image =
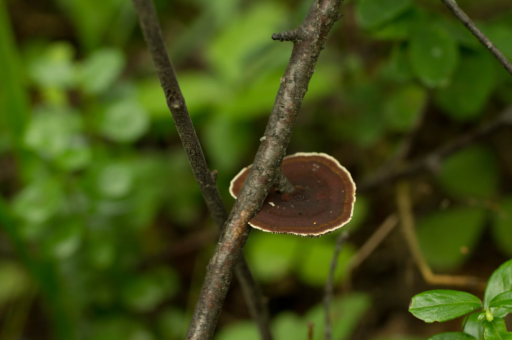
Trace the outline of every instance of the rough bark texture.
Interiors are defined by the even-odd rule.
[[[169,108],[171,112],[178,132],[194,174],[213,219],[220,229],[227,220],[227,213],[215,182],[216,176],[216,171],[210,172],[188,111],[172,64],[167,52],[154,6],[152,0],[133,0],[144,36],[155,65],[166,99]],[[236,266],[236,274],[242,288],[251,316],[257,325],[262,339],[267,340],[272,340],[269,323],[269,316],[263,296],[255,282],[247,263],[243,257]]]
[[[474,23],[467,15],[458,5],[455,0],[441,0],[464,25],[494,56],[512,76],[512,65],[510,62],[503,54],[478,28]]]
[[[291,57],[280,86],[265,133],[246,181],[229,216],[218,244],[208,266],[206,275],[187,335],[187,339],[204,340],[212,338],[222,306],[232,278],[232,272],[248,236],[250,229],[247,224],[254,215],[260,208],[275,179],[276,169],[280,166],[290,139],[292,129],[311,78],[314,72],[314,68],[328,32],[339,17],[339,10],[342,0],[315,0],[305,20],[299,29],[302,33],[300,39],[295,41]]]

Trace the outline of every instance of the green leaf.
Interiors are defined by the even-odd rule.
[[[485,340],[512,340],[512,333],[507,332],[505,321],[501,318],[495,318],[490,322],[486,320],[483,322],[484,334]]]
[[[254,340],[258,340],[260,339],[258,330],[256,326],[253,322],[247,321],[240,322],[234,323],[223,328],[215,338],[215,340],[237,340],[241,339]]]
[[[493,43],[505,56],[509,61],[512,60],[512,47],[510,43],[510,38],[512,35],[512,29],[509,25],[504,25],[498,24],[500,25],[488,25],[490,26],[483,25],[482,29],[487,36]]]
[[[88,144],[84,139],[79,137],[74,137],[76,138],[71,139],[65,151],[56,157],[55,161],[58,166],[63,169],[69,171],[79,170],[87,166],[90,162],[92,157],[92,153],[91,149]]]
[[[64,223],[58,226],[53,230],[51,231],[51,235],[45,240],[44,245],[47,254],[53,258],[59,260],[64,260],[72,256],[79,249],[83,236],[84,230],[83,225],[78,221],[71,221],[73,222]]]
[[[409,38],[415,27],[423,22],[423,12],[415,9],[407,11],[399,16],[393,20],[382,25],[376,28],[371,31],[371,36],[376,39],[387,40],[405,40]]]
[[[473,197],[476,198],[490,198],[497,192],[499,175],[498,174],[498,166],[497,161],[493,152],[487,148],[482,146],[474,146],[463,150],[446,159],[443,163],[438,179],[440,183],[447,192],[456,197],[463,198]]]
[[[376,27],[393,19],[408,9],[412,5],[412,1],[408,0],[359,0],[356,4],[356,17],[358,22],[362,27],[367,29]]]
[[[475,339],[474,337],[468,334],[461,332],[446,332],[448,333],[443,333],[435,335],[429,338],[428,340],[470,340]]]
[[[35,110],[34,114],[27,128],[24,138],[26,146],[36,152],[43,157],[53,159],[64,154],[69,149],[73,139],[81,129],[82,124],[80,116],[75,113],[62,108],[48,107],[42,107]]]
[[[132,142],[138,139],[145,134],[149,127],[150,122],[147,114],[143,107],[137,102],[130,99],[126,99],[107,106],[100,123],[100,130],[104,136],[116,142],[125,143]]]
[[[283,312],[273,318],[272,323],[272,333],[274,334],[275,338],[280,340],[283,339],[306,340],[307,336],[307,323],[301,320],[295,313],[289,312]]]
[[[248,8],[245,13],[238,15],[211,41],[206,52],[206,57],[218,74],[220,78],[228,82],[237,82],[244,79],[244,71],[249,63],[250,56],[273,44],[270,38],[272,34],[281,29],[284,22],[286,22],[287,12],[280,4],[273,2],[259,2]],[[256,31],[253,27],[259,27]]]
[[[483,111],[495,86],[496,81],[495,62],[490,54],[486,50],[481,52],[464,55],[454,75],[451,83],[445,88],[440,89],[437,93],[436,98],[437,102],[446,113],[454,119],[461,121],[471,120],[477,118]]]
[[[346,340],[350,339],[353,332],[356,328],[358,324],[365,315],[371,306],[371,300],[367,294],[357,293],[352,293],[340,298],[333,299],[331,306],[332,335],[333,339],[342,340]],[[321,304],[314,307],[304,316],[305,326],[311,321],[314,325],[314,340],[324,340],[325,316],[325,307]]]
[[[463,325],[463,329],[464,333],[470,334],[478,340],[483,340],[483,329],[482,324],[479,320],[478,322],[479,315],[482,313],[478,312],[476,312],[468,316]]]
[[[133,169],[128,165],[121,163],[113,163],[103,167],[98,174],[97,184],[96,182],[98,192],[102,195],[109,198],[120,198],[126,196],[133,188],[135,178],[134,176]]]
[[[429,323],[436,321],[442,322],[454,319],[464,315],[482,307],[482,303],[479,298],[471,294],[465,292],[450,290],[434,290],[421,293],[413,297],[410,305],[409,310],[416,317]]]
[[[485,216],[485,211],[481,209],[471,208],[458,208],[432,213],[419,221],[417,233],[420,247],[428,263],[433,267],[437,269],[447,270],[455,268],[461,265],[467,258],[467,254],[471,253],[475,247],[484,228]]]
[[[266,233],[254,233],[248,241],[245,247],[248,261],[255,277],[264,282],[275,282],[290,274],[296,259],[299,244],[298,239],[292,235],[274,235]]]
[[[383,68],[381,74],[384,78],[392,81],[401,82],[405,82],[411,80],[413,76],[409,60],[407,56],[406,46],[403,44],[397,44],[393,49],[389,58],[387,62]]]
[[[512,256],[512,197],[510,197],[500,202],[499,206],[499,210],[493,217],[492,230],[495,242],[502,251],[507,255]]]
[[[494,297],[489,304],[489,307],[497,307],[512,308],[512,291],[509,291],[502,293]]]
[[[130,309],[137,312],[148,312],[152,310],[165,299],[174,295],[179,290],[179,275],[168,267],[160,267],[142,275],[135,277],[127,282],[122,291],[122,296],[124,304]]]
[[[503,264],[493,273],[489,279],[484,298],[485,303],[484,307],[489,307],[489,303],[498,295],[504,292],[512,290],[512,259]],[[500,308],[492,308],[491,311],[494,316],[498,317],[502,317],[507,314],[507,310]]]
[[[113,84],[118,77],[125,66],[125,58],[123,53],[117,49],[105,48],[92,53],[88,58],[84,60],[79,69],[78,77],[81,88],[86,94],[100,94],[108,90]]]
[[[322,239],[299,239],[300,243],[299,248],[303,257],[300,261],[296,262],[296,269],[301,280],[307,284],[320,287],[324,286],[329,274],[330,266],[332,260],[334,249],[334,243],[327,242]],[[349,244],[345,243],[339,255],[337,269],[334,278],[336,281],[345,279],[347,275],[349,261],[355,252],[354,248]]]
[[[448,85],[455,70],[458,64],[459,52],[456,44],[446,31],[437,26],[425,25],[417,29],[411,39],[409,50],[409,55],[413,71],[420,80],[428,87],[436,87]]]
[[[396,131],[405,132],[413,128],[426,103],[427,97],[426,91],[421,87],[412,84],[403,87],[394,93],[390,95],[384,104],[383,113],[386,119],[388,127]]]
[[[473,49],[477,49],[481,48],[481,44],[475,36],[471,34],[469,30],[458,20],[450,19],[446,17],[438,17],[438,24],[442,26],[455,41],[462,46]]]
[[[55,180],[46,178],[41,178],[25,187],[15,198],[13,202],[13,212],[24,221],[35,224],[40,224],[47,221],[59,211],[64,201],[64,195],[59,182]]]
[[[59,42],[51,44],[37,59],[35,59],[29,67],[29,74],[35,83],[42,88],[48,87],[64,89],[70,88],[75,84],[76,72],[73,60],[75,52],[73,46],[66,42]]]

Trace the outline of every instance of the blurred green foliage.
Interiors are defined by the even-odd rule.
[[[16,164],[15,174],[0,184],[0,226],[20,260],[0,259],[0,311],[30,299],[36,285],[53,328],[55,339],[182,339],[197,285],[177,266],[164,261],[173,243],[178,244],[184,236],[213,226],[205,217],[204,205],[176,132],[162,92],[137,28],[136,16],[129,0],[54,0],[48,10],[69,23],[67,38],[38,34],[14,37],[24,29],[10,18],[8,8],[14,19],[19,0],[0,0],[0,158]],[[290,151],[326,151],[348,163],[358,179],[392,156],[405,136],[418,124],[426,110],[434,110],[451,124],[479,124],[488,111],[511,103],[512,80],[475,38],[442,7],[408,0],[354,0],[343,3],[345,18],[334,29],[316,67],[290,147]],[[219,170],[218,185],[227,202],[233,203],[227,192],[228,182],[240,168],[251,163],[291,52],[291,45],[270,40],[273,32],[291,29],[302,21],[311,2],[218,0],[172,1],[156,0],[170,52],[177,67],[179,81],[211,168]],[[441,193],[456,203],[444,210],[428,212],[419,219],[418,234],[423,252],[435,269],[450,270],[462,265],[477,245],[488,221],[499,250],[512,256],[512,206],[510,194],[501,191],[500,165],[493,149],[478,145],[446,159],[436,180]],[[310,239],[254,232],[248,240],[246,255],[258,281],[270,286],[288,278],[317,290],[325,284],[336,235]],[[323,312],[319,305],[301,316],[292,310],[279,313],[272,322],[278,340],[306,338],[307,322],[315,321],[315,339],[322,336]],[[347,339],[370,305],[368,295],[356,293],[334,300],[336,339]],[[476,21],[511,60],[512,10]],[[355,234],[379,203],[358,195],[354,219],[345,227]],[[244,321],[220,329],[219,340],[257,338],[254,324]],[[340,255],[336,279],[342,283],[347,277],[347,264],[357,248],[347,243]],[[484,207],[486,201],[497,202],[494,211]],[[209,255],[206,247],[198,257]],[[366,155],[378,155],[369,161]]]

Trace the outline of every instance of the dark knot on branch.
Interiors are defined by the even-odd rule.
[[[271,36],[273,40],[285,41],[289,41],[296,42],[302,39],[302,35],[298,28],[294,30],[279,33],[275,33]]]

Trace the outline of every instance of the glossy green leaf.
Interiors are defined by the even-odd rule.
[[[482,307],[482,303],[479,298],[471,294],[465,292],[450,290],[433,290],[421,293],[413,297],[410,305],[409,310],[413,315],[420,319],[430,323],[435,321],[442,322],[454,319],[464,315]]]
[[[470,254],[474,249],[484,228],[485,216],[485,210],[474,208],[455,208],[449,210],[432,213],[419,220],[417,232],[420,247],[428,263],[433,267],[437,269],[447,270],[455,268],[461,265],[467,258],[467,254]]]
[[[478,320],[479,316],[482,313],[478,312],[475,312],[467,317],[463,323],[463,329],[464,333],[466,333],[472,336],[478,340],[483,340],[483,331],[482,322]]]
[[[447,192],[456,197],[463,198],[473,197],[478,198],[490,198],[496,193],[499,184],[498,181],[499,177],[497,161],[493,152],[487,148],[482,146],[473,146],[460,151],[446,159],[443,163],[438,179],[440,183]]]
[[[356,4],[356,17],[359,24],[364,28],[373,28],[391,20],[407,10],[412,5],[412,1],[408,0],[359,0]]]
[[[301,280],[307,284],[320,287],[324,286],[329,274],[330,266],[332,260],[334,249],[334,244],[320,239],[299,239],[302,257],[301,261],[296,263],[296,269]],[[337,269],[334,277],[336,281],[343,280],[347,277],[349,261],[355,252],[354,248],[349,244],[345,243],[339,255]]]
[[[389,128],[396,131],[405,132],[413,128],[426,104],[427,94],[423,88],[412,84],[401,88],[397,91],[389,96],[384,104],[383,113]]]
[[[489,307],[498,307],[511,308],[512,310],[512,291],[508,291],[500,294],[494,297],[491,301],[489,305]]]
[[[248,261],[251,266],[251,270],[256,278],[264,282],[273,282],[278,281],[291,273],[294,264],[297,258],[299,242],[297,238],[292,235],[276,235],[258,232],[252,235],[245,248]]]
[[[493,221],[492,230],[494,238],[495,243],[506,255],[512,256],[512,197],[510,197],[499,203],[499,209],[497,213],[493,216]]]
[[[102,134],[106,137],[116,142],[125,143],[132,142],[140,138],[148,130],[150,121],[147,113],[140,104],[132,100],[128,99],[109,105],[106,109],[100,123],[100,129]]]
[[[409,55],[413,71],[420,80],[428,87],[432,87],[447,86],[450,82],[452,76],[456,69],[458,62],[459,54],[457,46],[454,40],[440,27],[433,25],[426,25],[417,29],[414,33],[410,42]]]
[[[254,340],[259,340],[260,338],[257,327],[253,322],[245,321],[239,322],[224,327],[214,339],[217,340],[237,340],[241,339]]]
[[[371,300],[367,294],[357,293],[351,293],[339,298],[334,298],[331,304],[331,310],[332,332],[333,339],[342,340],[347,340],[351,338],[352,334],[365,315],[371,307]],[[325,316],[325,310],[323,305],[319,304],[311,309],[303,318],[305,326],[311,321],[314,325],[314,335],[313,340],[324,340]]]
[[[468,334],[461,332],[446,332],[448,333],[443,333],[435,335],[429,338],[428,340],[470,340],[475,339],[474,337]]]
[[[483,322],[484,334],[485,340],[512,340],[512,333],[507,332],[505,321],[501,318],[495,318],[490,322],[486,320]]]
[[[92,53],[88,58],[84,60],[79,69],[79,75],[78,77],[81,88],[86,94],[100,94],[106,91],[114,82],[119,76],[125,65],[125,58],[123,53],[117,49],[105,48]]]
[[[465,54],[460,63],[456,71],[450,84],[445,88],[440,89],[437,93],[436,100],[443,110],[451,117],[457,120],[464,121],[477,118],[483,111],[495,86],[496,78],[494,59],[487,51],[482,51],[477,53]]]
[[[486,308],[489,307],[489,303],[498,295],[504,292],[512,290],[512,259],[503,264],[495,271],[493,273],[489,279],[484,298]],[[491,311],[494,316],[498,317],[502,317],[507,314],[506,310],[502,308],[492,308]]]

